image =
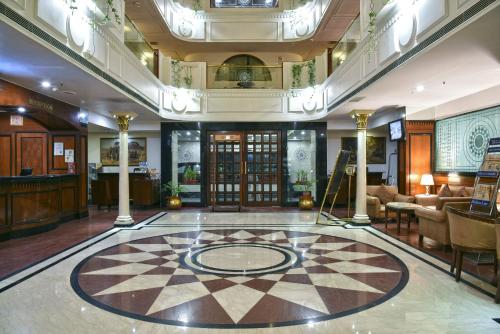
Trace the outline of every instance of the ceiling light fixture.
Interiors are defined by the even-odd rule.
[[[420,84],[416,86],[416,92],[421,92],[425,90],[423,89],[425,89],[423,85]]]
[[[305,131],[301,131],[301,135],[305,135]]]
[[[187,136],[190,136],[191,134],[190,130],[189,132],[188,130],[186,133]]]
[[[50,88],[51,86],[51,85],[50,81],[45,80],[41,82],[41,86],[44,88]]]
[[[17,111],[22,113],[26,112],[26,108],[24,107],[19,107],[18,106]]]

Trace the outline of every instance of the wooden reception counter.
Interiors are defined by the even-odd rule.
[[[79,175],[69,174],[64,175],[0,177],[0,238],[4,239],[10,237],[24,234],[28,231],[33,232],[38,232],[55,227],[58,223],[73,219],[80,216],[79,204]]]

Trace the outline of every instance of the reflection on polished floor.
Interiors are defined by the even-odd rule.
[[[9,333],[242,333],[246,332],[291,333],[499,333],[498,307],[493,301],[494,287],[468,274],[463,274],[463,282],[457,284],[449,273],[447,264],[370,227],[345,227],[314,225],[314,213],[292,212],[266,213],[202,213],[187,212],[159,213],[133,227],[111,229],[10,277],[0,281],[0,333]]]

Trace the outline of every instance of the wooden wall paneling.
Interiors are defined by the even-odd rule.
[[[8,200],[8,194],[4,193],[5,194],[0,193],[0,234],[4,230],[8,228]]]
[[[79,152],[80,152],[79,156],[74,155],[76,159],[78,159],[77,167],[79,170],[80,177],[79,180],[79,206],[81,214],[86,215],[88,208],[88,153],[87,144],[88,136],[79,136]]]
[[[432,134],[410,134],[408,139],[409,143],[409,183],[409,193],[413,195],[425,193],[425,186],[420,185],[420,181],[423,174],[432,174]]]
[[[45,191],[38,191],[31,189],[28,192],[12,194],[12,230],[22,229],[26,228],[25,224],[29,224],[34,226],[49,223],[56,223],[59,219],[59,197],[60,195],[57,188],[55,189],[48,189]],[[31,188],[36,185],[30,185]]]
[[[74,214],[78,209],[78,200],[77,202],[78,194],[78,187],[75,187],[75,185],[63,185],[61,188],[61,212],[62,216],[66,216]]]
[[[50,136],[48,148],[50,165],[49,168],[49,174],[63,174],[67,173],[67,165],[64,155],[60,156],[54,156],[54,143],[59,142],[63,142],[64,150],[69,149],[73,149],[75,152],[75,157],[77,154],[76,141],[75,134],[68,134],[64,135],[60,134],[55,134]]]
[[[16,170],[16,176],[20,173],[22,168],[33,168],[33,175],[47,175],[47,133],[16,133],[16,159],[17,163]]]
[[[447,173],[437,173],[433,174],[435,186],[435,190],[440,188],[442,184],[458,185],[462,185],[468,187],[474,187],[475,177],[474,175],[459,175],[458,182],[454,180],[449,180],[448,175]]]
[[[12,170],[12,162],[13,158],[12,155],[12,139],[10,133],[5,135],[0,135],[0,176],[11,176]]]
[[[425,187],[420,185],[421,174],[432,173],[434,164],[434,135],[435,121],[405,121],[406,135],[406,141],[398,144],[398,179],[399,191],[408,195],[413,195],[425,192]]]

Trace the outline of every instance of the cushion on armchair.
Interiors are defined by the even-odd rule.
[[[442,184],[440,189],[437,194],[439,198],[440,197],[452,197],[453,195],[451,190],[448,185],[449,184]]]
[[[415,201],[415,197],[411,196],[408,196],[400,194],[396,194],[395,198],[394,196],[394,200],[395,202],[410,203],[414,203]]]
[[[381,185],[376,191],[375,194],[376,198],[377,196],[383,204],[386,204],[393,201],[396,195],[388,189],[385,185]]]

